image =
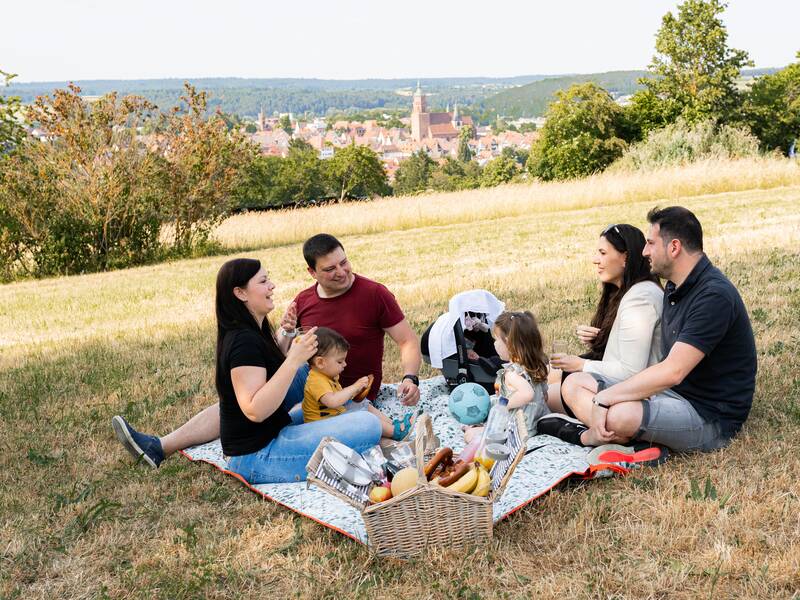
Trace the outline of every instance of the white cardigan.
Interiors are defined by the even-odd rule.
[[[660,324],[663,306],[663,291],[655,282],[645,281],[636,284],[629,289],[620,301],[616,317],[609,335],[602,361],[586,360],[582,371],[599,374],[614,383],[625,380],[648,367],[661,361],[661,329]]]

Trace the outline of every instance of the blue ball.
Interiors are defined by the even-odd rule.
[[[452,413],[459,422],[466,425],[473,425],[481,423],[485,421],[488,415],[490,408],[490,398],[488,392],[481,386],[475,383],[468,382],[460,385],[455,388],[450,395],[448,403],[449,408]]]

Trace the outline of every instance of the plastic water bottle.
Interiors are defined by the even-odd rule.
[[[510,421],[510,414],[508,408],[508,400],[505,396],[500,396],[497,403],[490,410],[476,455],[476,459],[489,471],[495,460],[487,457],[485,451],[488,444],[495,443],[504,444],[507,438],[507,432]]]

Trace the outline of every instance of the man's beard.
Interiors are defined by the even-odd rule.
[[[658,267],[654,266],[651,260],[650,265],[650,270],[651,274],[662,279],[669,279],[668,274],[664,272],[664,266]]]

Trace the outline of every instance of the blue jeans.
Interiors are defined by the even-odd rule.
[[[292,420],[292,425],[303,424],[303,414],[301,408],[304,395],[305,384],[311,368],[306,364],[297,371],[284,399],[282,406],[289,414]]]
[[[275,439],[258,451],[247,455],[231,457],[228,462],[228,469],[240,475],[251,484],[299,482],[306,479],[305,467],[323,437],[330,436],[360,453],[379,443],[381,435],[381,424],[378,418],[367,411],[349,413],[308,423],[302,423],[302,411],[292,411],[292,424],[283,428]],[[302,402],[303,391],[308,372],[308,366],[298,371],[287,393],[282,406],[287,410]],[[297,418],[296,412],[300,414],[300,424],[296,424]]]

